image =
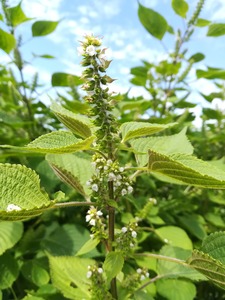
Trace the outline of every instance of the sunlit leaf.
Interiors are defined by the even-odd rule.
[[[147,8],[143,6],[139,3],[138,14],[140,21],[147,31],[153,36],[160,40],[162,39],[167,30],[168,26],[166,19],[161,15],[155,11],[149,8]]]
[[[183,0],[172,0],[172,7],[176,14],[177,14],[183,18],[186,18],[186,15],[189,7],[187,2]]]
[[[4,50],[6,53],[10,53],[14,48],[16,44],[16,41],[13,35],[6,32],[1,29],[0,30],[0,49]]]
[[[215,23],[217,24],[213,24],[209,25],[208,32],[207,31],[207,36],[215,37],[225,35],[225,24],[223,23]]]
[[[52,74],[52,78],[51,83],[52,81],[52,86],[70,86],[71,84],[72,83],[77,86],[82,84],[83,83],[82,79],[78,76],[66,73],[58,72]]]
[[[22,0],[17,6],[13,7],[11,7],[7,8],[7,12],[11,22],[14,27],[20,24],[29,20],[30,20],[24,13],[21,7]]]
[[[52,103],[51,109],[60,121],[69,129],[75,134],[83,138],[87,138],[87,137],[91,136],[91,131],[90,126],[91,128],[92,124],[89,118],[80,114],[75,114],[72,112],[62,107],[56,103]]]
[[[84,254],[88,253],[94,249],[96,248],[96,247],[100,242],[99,240],[95,239],[89,239],[81,248],[76,254],[76,256],[80,256]]]
[[[117,276],[117,274],[121,271],[123,267],[124,261],[123,255],[119,252],[111,252],[107,254],[107,255],[103,265],[103,268],[106,273],[107,279],[109,283],[113,278]]]
[[[36,21],[32,26],[32,33],[33,37],[40,36],[44,36],[49,34],[53,32],[56,28],[59,23],[60,22],[54,21]]]
[[[207,26],[211,24],[211,21],[205,19],[199,18],[198,18],[196,23],[195,26],[199,27],[203,27]]]
[[[178,123],[162,124],[158,124],[143,122],[127,122],[123,124],[122,124],[120,128],[121,134],[122,132],[122,138],[123,136],[122,142],[124,142],[130,139],[135,138],[142,136],[144,136],[151,135],[164,130],[177,124]]]
[[[52,132],[41,136],[36,139],[27,145],[26,150],[41,153],[52,153],[59,154],[76,152],[76,151],[89,149],[95,137],[90,137],[84,140],[76,138],[71,132],[63,131],[55,131],[57,132]]]

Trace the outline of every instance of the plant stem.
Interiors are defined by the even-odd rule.
[[[192,267],[183,260],[175,258],[162,255],[151,253],[137,253],[135,254],[134,255],[134,256],[141,257],[150,257],[162,260],[165,260],[171,262],[177,263],[187,267]]]

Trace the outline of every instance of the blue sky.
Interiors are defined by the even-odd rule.
[[[17,34],[22,33],[26,42],[22,49],[25,58],[29,61],[31,57],[31,53],[42,54],[52,54],[57,58],[53,60],[35,59],[30,66],[29,63],[25,69],[25,74],[28,78],[37,70],[40,74],[43,82],[49,84],[52,72],[66,72],[78,75],[81,73],[80,62],[76,49],[83,35],[89,33],[103,37],[103,44],[109,49],[108,53],[109,57],[113,59],[109,72],[111,77],[119,79],[113,84],[116,91],[126,92],[130,88],[129,79],[129,68],[140,65],[142,59],[149,61],[156,61],[166,57],[166,53],[159,41],[150,36],[142,26],[137,16],[138,2],[134,0],[58,0],[51,1],[42,0],[23,0],[22,5],[23,9],[28,17],[44,20],[62,20],[54,33],[48,36],[31,39],[30,22],[20,25],[17,30]],[[206,38],[206,28],[197,30],[189,45],[189,53],[202,52],[206,55],[206,59],[198,66],[202,68],[206,65],[217,67],[225,67],[224,51],[225,37],[215,38]],[[179,27],[184,28],[184,21],[174,13],[171,7],[170,0],[139,0],[143,5],[151,8],[161,13],[174,28]],[[225,0],[207,0],[201,16],[202,17],[217,22],[224,22],[225,18]],[[214,87],[208,83],[206,87],[204,81],[200,80],[194,88],[204,90],[205,93],[209,93]],[[168,33],[164,38],[164,43],[170,51],[174,43],[174,37]],[[135,96],[144,93],[140,88],[133,87],[130,93]],[[187,0],[191,12],[193,11],[197,1],[195,0]],[[7,56],[1,53],[0,62],[8,60]],[[10,4],[15,5],[19,2],[15,0],[9,0]]]

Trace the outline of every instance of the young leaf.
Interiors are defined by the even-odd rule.
[[[93,168],[92,168],[90,160],[86,158],[79,155],[73,154],[59,154],[57,155],[51,154],[46,155],[46,159],[58,177],[63,181],[71,186],[84,196],[89,195],[91,192],[86,183],[91,177],[93,173]]]
[[[1,29],[0,30],[0,49],[1,49],[7,53],[9,54],[14,48],[16,44],[16,41],[13,35],[6,32]]]
[[[81,248],[76,254],[76,256],[80,256],[84,254],[88,253],[94,249],[96,248],[96,247],[100,242],[99,240],[95,239],[89,239]]]
[[[151,135],[166,129],[173,126],[177,124],[177,123],[162,124],[158,124],[154,123],[153,124],[145,122],[126,122],[121,125],[120,130],[122,134],[123,140],[122,138],[122,142],[124,142],[130,139],[142,136]]]
[[[23,223],[21,222],[6,222],[2,221],[1,223],[0,221],[0,255],[2,255],[6,250],[11,248],[21,239],[23,232]]]
[[[155,230],[155,232],[162,240],[171,245],[175,247],[178,247],[189,250],[192,250],[192,243],[190,239],[184,230],[178,227],[174,226],[164,226]]]
[[[198,18],[196,23],[195,26],[200,27],[204,27],[210,25],[211,21],[205,19],[199,18]]]
[[[66,73],[59,72],[57,73],[53,73],[52,76],[51,82],[53,87],[60,86],[70,86],[71,81],[74,85],[76,85],[77,86],[82,84],[83,83],[82,79],[78,76]]]
[[[138,153],[136,156],[136,158],[140,166],[144,166],[147,164],[148,160],[148,151],[149,149],[153,150],[157,152],[168,154],[182,153],[187,154],[192,154],[193,152],[193,148],[191,144],[186,135],[186,128],[185,128],[177,134],[169,136],[155,137],[141,138],[131,141],[131,145],[134,150]]]
[[[86,275],[88,270],[88,266],[94,264],[94,261],[90,259],[68,256],[67,257],[63,256],[58,257],[56,256],[49,256],[50,268],[51,276],[53,284],[65,297],[72,300],[85,299],[89,299],[91,298],[89,290],[89,286],[90,282]]]
[[[10,221],[23,220],[35,216],[39,215],[54,204],[54,201],[50,201],[48,195],[41,190],[40,185],[40,180],[38,175],[32,170],[26,167],[21,165],[9,164],[0,164],[0,219],[3,220],[12,220]]]
[[[17,6],[13,7],[7,8],[7,12],[9,16],[11,22],[14,27],[20,24],[29,20],[31,19],[27,17],[24,13],[21,7],[21,0]]]
[[[116,277],[123,267],[124,261],[123,255],[119,252],[112,252],[108,253],[104,262],[103,267],[103,268],[106,273],[108,283],[109,282],[115,277]]]
[[[206,276],[206,277],[216,285],[223,289],[225,289],[225,265],[223,265],[220,261],[213,258],[209,255],[201,251],[195,250],[194,250],[191,257],[187,260],[187,262],[190,266]]]
[[[189,7],[187,2],[183,0],[172,0],[172,7],[176,14],[177,14],[183,18],[186,18],[186,14],[187,12]]]
[[[151,35],[160,40],[162,40],[163,37],[167,30],[168,26],[167,22],[163,16],[151,9],[147,8],[143,6],[139,3],[138,14],[140,21],[145,28]]]
[[[1,290],[6,289],[11,287],[13,283],[17,278],[19,274],[19,271],[18,262],[11,254],[7,253],[6,253],[1,256],[0,257],[0,271],[1,269],[0,276],[0,288]]]
[[[71,132],[63,131],[55,131],[57,132],[52,132],[41,136],[36,139],[27,145],[26,149],[33,152],[46,153],[53,153],[57,154],[70,153],[75,152],[81,150],[85,150],[89,149],[95,137],[92,136],[84,140],[76,138]]]
[[[56,28],[59,23],[60,22],[54,21],[36,21],[32,26],[32,33],[33,37],[40,36],[44,36],[49,34],[53,32]]]
[[[218,24],[213,24],[209,25],[208,32],[207,31],[207,36],[215,37],[225,35],[225,24],[223,23],[216,23]]]
[[[85,116],[83,116],[79,114],[75,114],[68,110],[62,107],[56,103],[52,103],[51,109],[58,119],[69,129],[75,134],[83,138],[87,138],[87,137],[91,136],[91,131],[90,126],[91,128],[92,124],[89,118]]]
[[[208,163],[196,158],[196,157],[189,155],[180,154],[168,155],[161,154],[155,151],[149,150],[149,159],[148,168],[151,173],[158,173],[168,177],[176,180],[178,184],[185,184],[205,188],[221,189],[225,189],[225,172],[224,172]]]

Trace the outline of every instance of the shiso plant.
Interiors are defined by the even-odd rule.
[[[21,296],[25,300],[90,299],[94,300],[153,299],[160,297],[172,299],[184,296],[186,300],[194,299],[196,292],[194,282],[210,281],[221,289],[225,289],[225,264],[224,255],[225,235],[223,231],[212,233],[203,239],[202,244],[196,243],[196,249],[192,250],[192,243],[183,228],[165,224],[157,215],[160,199],[150,196],[152,187],[145,178],[154,178],[163,185],[187,185],[186,193],[191,186],[201,189],[225,189],[225,172],[218,168],[193,156],[193,148],[187,137],[185,128],[180,131],[180,122],[164,124],[146,121],[123,122],[118,109],[119,97],[115,97],[109,85],[114,81],[107,73],[111,63],[106,56],[107,49],[102,46],[102,39],[89,34],[79,43],[78,52],[82,57],[81,63],[84,69],[80,79],[84,95],[83,99],[88,109],[87,113],[74,113],[53,101],[51,110],[63,125],[64,129],[45,134],[35,139],[25,147],[1,146],[18,152],[20,156],[42,154],[60,180],[71,187],[75,192],[72,200],[61,191],[50,196],[40,185],[40,179],[37,173],[23,164],[0,163],[0,241],[0,264],[1,268],[0,281],[0,290],[3,290],[3,299],[17,299]],[[187,23],[187,29],[183,36],[178,31],[174,54],[170,56],[171,61],[162,61],[158,66],[151,65],[149,70],[143,67],[132,70],[137,82],[142,84],[142,79],[147,83],[146,89],[159,91],[153,95],[152,103],[156,113],[164,114],[174,86],[185,80],[192,66],[202,55],[198,55],[187,61],[187,68],[177,76],[185,50],[181,53],[182,46],[189,40],[192,35],[204,2],[200,0],[193,15]],[[167,24],[156,12],[139,5],[139,16],[145,28],[155,37],[161,39],[167,29]],[[5,8],[8,16],[14,23],[10,23],[12,28],[27,19],[19,5],[13,8]],[[172,1],[173,8],[178,15],[185,17],[188,8],[185,1]],[[57,229],[56,220],[60,222],[60,212],[70,211],[71,223]],[[163,96],[162,107],[155,105],[163,90],[154,86],[164,80],[167,84]],[[54,241],[58,241],[68,247],[71,241],[78,246],[70,255]],[[139,181],[146,183],[145,187],[148,197],[143,201],[143,193],[137,190]],[[160,22],[160,26],[148,26],[151,15]],[[80,243],[79,239],[87,234],[79,224],[85,224],[89,231],[86,237],[86,242]],[[21,240],[24,222],[28,229]],[[57,26],[51,22],[38,24],[42,27],[47,25]],[[35,248],[42,239],[45,247]],[[74,217],[74,208],[82,212]],[[15,251],[11,248],[21,239]],[[45,221],[46,230],[43,229],[41,218]],[[39,28],[35,22],[34,33]],[[73,238],[75,225],[78,230]],[[177,134],[171,134],[171,127]],[[23,288],[26,282],[33,282]],[[158,75],[156,80],[151,75]]]

